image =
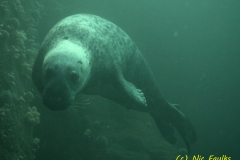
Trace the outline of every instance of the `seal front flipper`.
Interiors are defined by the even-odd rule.
[[[133,84],[125,80],[126,81],[122,82],[123,91],[125,91],[129,97],[131,99],[135,102],[141,105],[146,106],[147,106],[146,100],[144,96],[144,93]]]
[[[117,89],[120,93],[121,95],[119,96],[125,96],[124,99],[126,105],[123,105],[127,108],[139,110],[143,110],[140,108],[147,108],[147,104],[146,99],[143,92],[139,89],[133,84],[124,79],[123,75],[121,74],[119,74],[118,77],[118,82]]]

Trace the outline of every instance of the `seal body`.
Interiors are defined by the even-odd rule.
[[[127,108],[150,113],[155,121],[164,138],[173,144],[178,140],[175,138],[173,126],[175,127],[181,135],[186,143],[189,150],[190,144],[196,142],[196,133],[192,125],[185,115],[177,109],[175,105],[168,103],[161,93],[153,75],[147,63],[137,47],[128,35],[116,25],[98,16],[83,14],[77,14],[66,18],[57,23],[49,32],[43,41],[36,60],[33,67],[32,78],[35,85],[40,93],[42,93],[44,105],[53,110],[59,110],[67,108],[72,104],[74,97],[77,93],[97,95],[107,98],[116,102]]]

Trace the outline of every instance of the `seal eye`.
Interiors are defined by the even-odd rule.
[[[79,79],[79,75],[74,71],[72,71],[71,74],[71,80],[76,83],[77,83]]]

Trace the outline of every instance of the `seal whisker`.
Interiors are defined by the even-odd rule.
[[[75,102],[70,105],[83,106],[87,106],[91,104],[91,102],[81,102],[75,103]]]
[[[75,99],[75,102],[71,103],[74,105],[83,105],[83,106],[91,104],[90,99],[85,97],[81,94],[82,95],[78,95]]]
[[[73,103],[73,105],[81,105],[79,106],[84,105],[82,106],[90,105],[92,103],[90,102],[85,102],[87,103],[81,102],[79,103]]]
[[[39,98],[42,99],[42,95],[37,91],[32,88],[33,89],[31,89],[34,94],[35,95],[37,95],[35,96]]]
[[[83,106],[90,105],[91,103],[89,100],[88,101],[74,102],[73,101],[72,105],[76,105]]]
[[[82,109],[86,109],[88,105],[92,104],[91,103],[89,99],[90,98],[82,100],[79,102],[73,102],[69,105],[76,110]]]
[[[87,107],[80,106],[78,105],[73,104],[69,106],[76,112],[80,112],[81,109],[87,109]]]

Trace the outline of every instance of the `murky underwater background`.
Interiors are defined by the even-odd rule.
[[[36,12],[26,7],[31,13],[34,23],[32,31],[36,37],[32,35],[33,39],[41,43],[47,33],[59,20],[70,15],[80,13],[86,13],[98,15],[114,23],[124,30],[135,42],[148,62],[156,78],[165,97],[172,103],[180,104],[180,108],[189,118],[196,128],[198,139],[192,147],[192,156],[199,155],[208,159],[209,155],[233,157],[230,159],[240,159],[239,149],[240,145],[240,117],[240,10],[240,2],[220,0],[216,1],[204,0],[199,1],[181,0],[147,0],[38,0]],[[160,160],[175,159],[178,149],[186,147],[180,137],[179,142],[174,146],[170,145],[159,137],[160,132],[156,128],[154,123],[147,114],[127,110],[111,102],[94,96],[90,97],[91,107],[77,112],[70,110],[63,112],[51,112],[43,106],[40,98],[34,100],[34,104],[41,114],[40,118],[41,123],[34,127],[34,137],[38,137],[37,147],[36,159],[59,160],[89,159],[93,160],[102,159],[125,159]],[[1,33],[0,38],[4,37],[3,28],[10,31],[10,40],[14,40],[13,34],[20,35],[11,43],[18,45],[24,49],[24,40],[30,39],[29,34],[18,30],[19,24],[15,23],[16,19],[10,21],[2,19],[0,29]],[[8,122],[1,120],[0,142],[6,143],[5,138],[11,137],[11,130],[6,130]],[[7,45],[4,40],[3,46],[11,48],[7,51],[0,47],[1,53],[16,52],[16,48]],[[8,2],[1,0],[0,12],[6,14]],[[20,0],[11,0],[8,4],[20,4]],[[19,119],[24,119],[25,112],[19,112]],[[22,0],[22,5],[27,7],[27,0]],[[20,28],[29,25],[31,30],[31,24],[20,24]],[[25,133],[32,133],[29,125]],[[13,144],[13,151],[20,146]],[[6,59],[1,67],[10,60]],[[102,151],[108,147],[107,153]],[[23,21],[20,14],[18,19]],[[19,9],[15,6],[15,10],[23,11]],[[0,86],[2,90],[8,88]],[[15,141],[9,138],[10,143]],[[33,21],[24,19],[29,23]],[[19,53],[14,57],[18,59]],[[12,88],[8,91],[18,90]],[[88,141],[94,137],[94,141]],[[14,26],[5,25],[9,23]],[[4,69],[0,68],[2,74]],[[0,79],[1,85],[3,80]]]
[[[38,0],[45,6],[40,23],[41,38],[43,39],[49,29],[59,20],[69,15],[79,13],[89,13],[101,16],[113,22],[123,29],[135,42],[142,52],[149,63],[165,96],[170,102],[181,104],[181,109],[191,120],[196,128],[198,136],[198,141],[193,146],[193,154],[199,154],[207,156],[214,154],[219,156],[224,155],[231,156],[235,159],[239,158],[240,138],[239,116],[240,112],[240,12],[239,10],[240,2],[219,0],[220,1],[211,1],[207,0],[197,1],[181,0],[183,1],[153,0],[146,1],[142,0],[123,0],[119,1],[113,0],[62,0],[56,1]],[[177,145],[181,146],[183,142],[179,142]]]

